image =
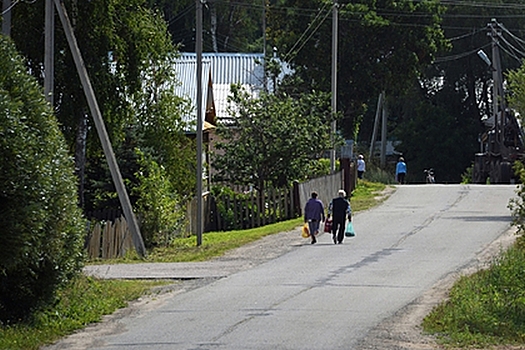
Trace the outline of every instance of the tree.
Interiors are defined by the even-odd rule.
[[[33,310],[52,301],[56,289],[79,272],[82,266],[84,226],[77,204],[76,184],[73,163],[67,151],[67,145],[51,110],[45,100],[42,91],[35,79],[28,75],[22,59],[17,53],[13,44],[4,37],[0,36],[0,217],[2,243],[0,247],[0,322],[11,322],[27,318]]]
[[[341,4],[339,12],[338,79],[337,109],[345,115],[338,126],[344,137],[353,137],[372,97],[375,101],[380,92],[385,91],[389,95],[410,88],[414,80],[431,61],[438,50],[445,45],[443,33],[439,25],[443,7],[436,1],[415,2],[406,0],[393,2],[384,0],[374,2],[360,1]],[[268,37],[279,50],[280,58],[292,65],[300,79],[296,79],[292,91],[300,93],[313,89],[321,91],[330,91],[331,78],[331,9],[332,1],[316,0],[281,0],[272,2],[269,12],[269,21]]]
[[[194,192],[195,157],[191,142],[184,135],[185,124],[182,119],[189,109],[187,101],[175,95],[173,87],[177,82],[174,72],[173,60],[177,53],[167,30],[167,25],[157,10],[148,7],[145,0],[71,1],[66,1],[69,15],[74,26],[76,37],[90,76],[99,105],[129,193],[136,193],[131,198],[134,206],[140,198],[134,190],[142,185],[135,174],[140,171],[148,174],[148,166],[156,164],[165,168],[167,177],[172,184],[169,188],[182,200]],[[67,44],[61,28],[57,26],[56,34],[55,97],[57,114],[70,148],[75,150],[76,169],[80,180],[80,202],[85,211],[120,207],[97,135],[92,124],[82,88]],[[43,47],[42,36],[33,34],[42,31],[44,14],[42,2],[28,4],[24,2],[14,7],[13,38],[26,56],[30,71],[38,77],[42,77]],[[137,148],[152,162],[138,163]]]
[[[331,121],[330,102],[327,94],[315,92],[297,99],[284,95],[262,94],[257,98],[251,97],[249,93],[238,86],[232,85],[230,110],[233,120],[231,124],[219,126],[218,133],[223,141],[217,144],[218,151],[212,164],[218,173],[217,178],[230,183],[244,185],[253,184],[258,190],[263,191],[266,185],[277,187],[289,185],[292,180],[304,178],[312,162],[322,157],[324,150],[331,149],[330,138],[330,125]]]
[[[203,8],[203,30],[206,34],[203,38],[203,52],[263,52],[263,47],[262,19],[263,13],[262,0],[246,0],[241,2],[229,0],[208,0]],[[181,51],[195,52],[195,0],[168,1],[164,0],[151,1],[163,10],[174,44],[180,45]]]

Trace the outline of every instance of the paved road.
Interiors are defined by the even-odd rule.
[[[118,320],[111,330],[91,341],[83,348],[106,350],[135,349],[235,350],[266,349],[328,350],[355,349],[370,330],[416,299],[443,277],[469,264],[481,250],[509,229],[511,217],[507,205],[510,198],[515,196],[515,186],[451,185],[403,185],[384,203],[375,209],[355,214],[354,221],[357,237],[345,240],[344,245],[334,245],[329,235],[321,235],[317,245],[302,244],[290,246],[287,253],[250,268],[236,269],[227,264],[222,274],[210,267],[216,274],[224,276],[202,286],[178,292],[128,317]],[[99,272],[107,275],[111,268]]]

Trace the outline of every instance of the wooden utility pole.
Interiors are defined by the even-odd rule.
[[[91,113],[94,119],[95,124],[110,170],[111,175],[115,185],[124,214],[131,232],[135,248],[140,257],[144,257],[146,254],[144,243],[140,231],[137,220],[133,212],[129,198],[112,148],[96,98],[83,60],[70,22],[65,8],[61,0],[54,0],[55,5],[74,59],[75,64],[86,96]]]
[[[203,127],[202,102],[202,23],[202,0],[196,0],[196,49],[197,69],[196,76],[197,96],[196,100],[197,120],[197,170],[196,174],[197,190],[197,224],[196,226],[197,246],[202,245],[203,223],[203,184],[202,177],[203,163],[202,159]]]
[[[3,0],[2,13],[2,33],[6,36],[10,36],[11,32],[11,10],[13,5],[11,4],[11,0]]]
[[[333,147],[330,153],[330,165],[331,173],[334,174],[336,170],[335,168],[336,160],[335,140],[336,130],[337,125],[335,120],[337,112],[337,58],[338,36],[338,7],[337,0],[334,0],[333,8],[332,13],[333,13],[332,26],[332,52],[331,75],[331,94],[332,92],[331,104],[332,114],[333,120],[331,124],[331,139]]]
[[[54,18],[54,5],[53,0],[45,0],[45,40],[44,63],[44,90],[45,98],[53,108],[54,102],[54,27],[55,23]]]
[[[388,112],[387,108],[386,99],[382,104],[382,117],[381,140],[382,138],[381,144],[381,148],[380,165],[383,170],[386,166],[386,158],[387,136],[387,128]]]
[[[384,93],[381,93],[379,96],[376,111],[374,124],[372,136],[369,151],[369,155],[368,159],[371,160],[373,155],[373,151],[375,146],[375,142],[377,138],[378,129],[379,127],[379,122],[381,114],[381,111],[383,107],[383,99]]]

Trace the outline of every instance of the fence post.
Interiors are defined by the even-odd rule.
[[[302,209],[300,203],[299,184],[299,183],[296,179],[293,183],[292,208],[293,207],[294,209],[294,214],[298,216],[302,215]]]

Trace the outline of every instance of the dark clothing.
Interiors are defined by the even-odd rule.
[[[305,206],[304,214],[304,218],[305,222],[308,222],[310,235],[312,239],[312,243],[316,243],[315,235],[319,230],[320,222],[325,220],[324,207],[322,201],[316,198],[310,198]]]
[[[318,199],[310,198],[306,204],[305,207],[304,216],[305,222],[311,220],[320,221],[324,221],[325,216],[324,215],[324,207],[322,202]]]
[[[338,197],[334,198],[330,204],[328,214],[332,216],[332,232],[334,243],[343,243],[346,220],[347,215],[350,221],[351,217],[351,207],[349,201],[342,197]]]

